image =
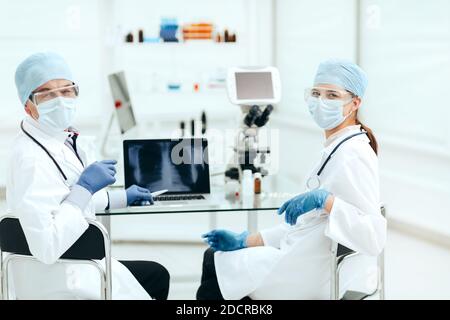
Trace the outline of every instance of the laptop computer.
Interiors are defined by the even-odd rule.
[[[209,170],[207,140],[203,138],[191,138],[187,139],[157,139],[135,140],[124,140],[123,144],[124,152],[124,163],[125,189],[134,184],[148,189],[152,192],[164,189],[169,190],[162,195],[155,197],[155,204],[201,204],[204,200],[209,200],[210,194],[210,177]]]

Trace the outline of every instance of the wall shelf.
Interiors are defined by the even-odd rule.
[[[182,46],[204,46],[202,45],[209,46],[238,46],[243,44],[243,42],[217,42],[210,40],[186,40],[188,41],[172,42],[142,42],[144,43],[138,42],[125,42],[118,46],[132,47],[133,46],[169,46],[173,47]]]
[[[118,44],[113,48],[119,52],[140,52],[138,53],[147,52],[162,52],[167,53],[168,50],[172,52],[189,53],[200,55],[211,55],[211,53],[225,55],[231,52],[246,52],[248,48],[243,42],[229,43],[216,43],[218,42],[200,40],[196,41],[190,40],[191,41],[176,43],[169,42],[149,43],[126,43]]]

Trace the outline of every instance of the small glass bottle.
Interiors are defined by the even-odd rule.
[[[259,194],[261,193],[261,189],[262,179],[261,173],[257,173],[259,172],[255,173],[254,184],[254,192],[255,194]]]

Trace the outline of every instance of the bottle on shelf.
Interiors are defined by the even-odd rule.
[[[131,32],[127,34],[125,40],[127,43],[132,43],[134,40],[133,34]]]

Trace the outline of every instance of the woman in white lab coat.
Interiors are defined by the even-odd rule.
[[[7,179],[7,198],[8,212],[18,217],[31,252],[39,261],[14,261],[11,269],[12,283],[10,296],[19,299],[100,299],[100,278],[97,270],[90,266],[57,264],[53,263],[72,246],[88,227],[88,219],[95,219],[96,210],[123,207],[136,201],[152,201],[148,190],[134,186],[128,189],[106,192],[104,188],[115,181],[114,161],[94,162],[88,158],[77,141],[78,133],[70,126],[75,112],[78,90],[74,84],[70,70],[62,57],[53,53],[38,53],[29,57],[20,64],[16,72],[16,83],[21,101],[25,108],[27,115],[20,125],[20,131],[13,145]],[[166,299],[168,294],[169,275],[166,269],[156,262],[144,261],[120,261],[112,260],[112,299]]]
[[[277,213],[285,215],[285,223],[250,235],[246,232],[238,234],[225,230],[214,230],[202,236],[211,247],[205,252],[201,284],[197,292],[197,299],[240,299],[246,297],[253,299],[330,299],[330,263],[332,240],[364,255],[352,262],[342,272],[340,295],[349,287],[370,293],[370,277],[375,270],[376,256],[381,252],[385,244],[386,232],[386,222],[380,211],[377,143],[372,131],[358,120],[358,111],[367,83],[367,78],[363,70],[351,62],[340,60],[329,60],[320,64],[312,88],[306,90],[305,95],[309,110],[317,125],[324,129],[326,139],[321,157],[307,179],[306,191],[283,204]]]

